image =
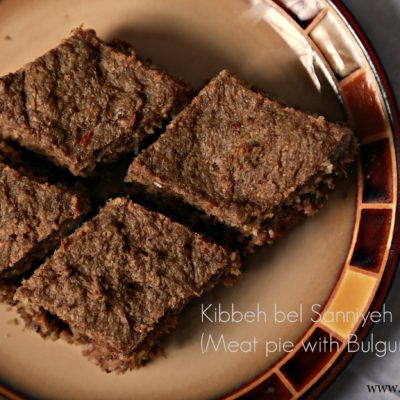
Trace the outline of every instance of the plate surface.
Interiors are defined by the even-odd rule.
[[[166,357],[158,359],[141,369],[121,376],[104,374],[80,355],[80,349],[61,342],[46,342],[36,335],[11,322],[17,315],[0,304],[0,382],[23,396],[44,399],[201,399],[228,396],[236,397],[251,391],[254,396],[269,391],[271,399],[297,398],[311,389],[345,351],[349,334],[356,332],[360,324],[359,318],[343,323],[324,321],[313,323],[313,305],[325,305],[325,312],[348,310],[363,312],[376,305],[376,294],[387,292],[389,253],[392,244],[397,203],[397,164],[391,125],[385,103],[369,62],[334,9],[321,0],[306,22],[299,20],[295,10],[286,8],[283,1],[207,0],[121,0],[114,2],[103,0],[61,0],[56,2],[51,0],[2,0],[0,4],[0,75],[13,71],[53,47],[74,28],[82,24],[95,29],[100,37],[107,39],[117,37],[131,42],[141,58],[149,58],[166,71],[183,78],[199,88],[222,68],[228,68],[246,80],[287,103],[303,110],[324,115],[331,120],[346,120],[348,115],[363,143],[357,170],[341,181],[322,211],[275,244],[261,249],[246,259],[247,270],[233,288],[219,288],[188,307],[176,329],[165,341]],[[285,313],[302,310],[302,320],[278,323],[267,317],[267,323],[214,323],[201,321],[201,307],[210,305],[245,312],[260,308],[270,317],[277,308]],[[255,351],[226,352],[221,349],[202,354],[201,341],[208,335],[238,341],[259,340]],[[310,364],[301,351],[302,343],[325,338],[340,344],[337,352],[318,351]],[[266,354],[265,340],[274,343],[290,341],[297,344],[293,352],[287,353],[281,348]]]

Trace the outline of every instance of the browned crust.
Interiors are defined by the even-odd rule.
[[[15,300],[19,302],[20,312],[29,326],[35,329],[45,337],[55,337],[61,333],[52,321],[59,319],[68,327],[71,341],[90,344],[90,358],[95,359],[102,368],[121,372],[136,367],[151,357],[157,339],[170,326],[170,322],[164,322],[164,316],[176,316],[189,301],[222,282],[228,283],[240,273],[240,260],[237,254],[204,240],[201,236],[157,213],[149,211],[124,198],[110,201],[97,217],[86,223],[72,235],[63,241],[63,245],[16,291]],[[109,353],[109,364],[104,360]]]
[[[138,60],[134,51],[125,46],[109,45],[98,38],[93,30],[75,29],[72,35],[57,47],[15,73],[10,74],[0,79],[0,137],[14,139],[22,145],[51,159],[55,164],[68,168],[73,175],[86,176],[92,173],[98,164],[111,162],[124,153],[138,150],[142,140],[162,124],[181,108],[190,91],[187,85],[171,77],[148,64]]]
[[[340,174],[344,169],[344,165],[352,161],[356,155],[357,141],[353,133],[348,127],[328,122],[322,117],[315,117],[285,106],[251,89],[243,82],[224,70],[207,85],[192,102],[174,119],[160,139],[136,157],[129,168],[126,181],[135,181],[148,186],[155,185],[179,197],[186,202],[217,218],[220,222],[240,230],[244,236],[252,236],[259,245],[270,239],[260,233],[265,222],[275,217],[285,203],[290,202],[293,195],[302,192],[316,176]]]
[[[0,162],[0,238],[2,250],[0,257],[0,280],[21,276],[31,267],[33,262],[44,257],[48,251],[54,248],[64,236],[76,228],[90,209],[90,205],[86,199],[59,186],[36,182]]]

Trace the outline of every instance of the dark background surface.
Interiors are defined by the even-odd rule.
[[[339,400],[343,399],[360,400],[400,400],[400,271],[398,270],[388,297],[386,301],[386,309],[391,311],[393,316],[393,322],[380,323],[375,326],[366,340],[370,342],[372,333],[375,342],[380,341],[390,342],[392,348],[397,344],[397,351],[380,358],[373,353],[358,353],[340,376],[334,382],[320,398],[322,400]],[[343,2],[355,17],[372,43],[386,71],[399,105],[400,97],[400,0],[343,0]],[[368,393],[367,384],[387,384],[399,386],[399,393]]]

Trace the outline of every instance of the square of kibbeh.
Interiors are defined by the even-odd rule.
[[[65,167],[75,176],[86,176],[92,174],[97,165],[114,161],[119,155],[129,152],[137,152],[143,139],[179,111],[189,92],[187,85],[171,77],[152,66],[137,59],[136,55],[128,45],[118,42],[108,44],[99,39],[93,30],[84,30],[80,28],[58,46],[16,72],[0,78],[0,135],[3,139],[10,138],[22,145],[49,158],[58,165]]]
[[[36,182],[0,162],[0,281],[7,279],[19,277],[29,269],[34,261],[42,258],[59,243],[60,239],[75,229],[89,211],[90,207],[86,199],[59,186]]]
[[[191,204],[229,226],[236,228],[245,236],[251,237],[254,244],[260,245],[276,238],[306,216],[314,214],[324,203],[327,192],[333,188],[335,176],[344,172],[346,165],[354,159],[357,148],[357,142],[353,133],[348,127],[328,122],[321,116],[312,116],[281,104],[250,88],[227,70],[223,70],[219,75],[210,81],[184,110],[172,121],[163,135],[132,162],[126,178],[128,182],[135,181],[145,185],[154,185],[178,196],[187,203]]]
[[[229,283],[240,273],[240,260],[237,253],[228,251],[158,213],[146,209],[124,198],[119,198],[109,202],[94,219],[88,222],[63,241],[62,246],[17,290],[15,298],[27,307],[27,311],[22,310],[22,316],[28,325],[48,334],[49,327],[40,325],[58,319],[69,337],[69,341],[86,345],[84,354],[106,371],[123,372],[140,366],[157,354],[159,337],[175,325],[177,316],[189,300],[200,295],[220,283]],[[37,317],[42,321],[29,321]],[[45,312],[51,318],[43,317]],[[36,312],[28,313],[36,307]]]

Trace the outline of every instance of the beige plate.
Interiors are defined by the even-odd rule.
[[[218,397],[234,390],[270,368],[285,354],[278,350],[265,355],[263,344],[266,340],[278,342],[282,340],[298,341],[310,328],[311,304],[325,304],[337,281],[352,242],[356,205],[356,173],[351,173],[349,177],[341,182],[323,210],[273,246],[264,248],[246,260],[247,271],[234,287],[218,289],[190,306],[181,319],[178,327],[166,341],[166,357],[158,359],[142,369],[119,376],[103,373],[80,355],[80,349],[61,342],[45,342],[33,332],[24,331],[22,326],[9,324],[16,314],[0,305],[0,381],[22,394],[43,399],[201,399]],[[116,37],[130,41],[142,58],[149,58],[166,71],[186,79],[197,88],[226,66],[243,78],[290,104],[307,111],[325,114],[329,119],[341,120],[345,118],[335,87],[338,82],[328,67],[327,78],[318,68],[315,75],[305,68],[307,61],[295,42],[294,51],[269,23],[255,20],[248,2],[243,0],[117,0],[58,0],[2,0],[0,4],[0,75],[14,70],[53,47],[74,28],[82,24],[95,29],[101,38],[108,39]],[[269,315],[276,307],[286,312],[303,308],[302,320],[295,323],[237,323],[217,324],[201,322],[201,304],[217,306],[220,302],[225,309],[233,306],[240,311],[253,310],[257,305]],[[247,340],[255,338],[261,343],[254,352],[210,352],[202,355],[201,340],[203,334],[224,335],[226,340]],[[288,385],[293,394],[296,389]]]

